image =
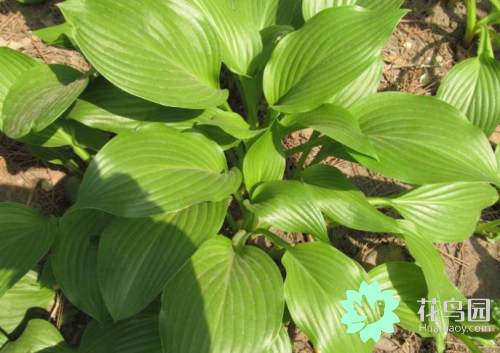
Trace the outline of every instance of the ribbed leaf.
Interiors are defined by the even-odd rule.
[[[482,129],[488,137],[490,136],[500,122],[500,101],[499,97],[500,87],[500,62],[492,58],[482,56],[468,59],[454,66],[452,70],[445,76],[436,96],[454,106],[466,115],[471,122]]]
[[[139,2],[135,1],[93,0],[70,0],[60,5],[66,19],[73,27],[76,42],[87,58],[98,71],[110,81],[125,91],[148,100],[164,105],[185,108],[200,109],[221,105],[227,99],[227,92],[220,90],[218,80],[220,65],[220,60],[215,36],[209,24],[198,10],[187,2],[146,0]]]
[[[74,40],[72,39],[71,30],[71,26],[67,23],[63,23],[61,24],[55,25],[33,31],[34,35],[39,38],[45,43],[51,45],[61,46],[72,50],[75,46]]]
[[[1,113],[4,100],[9,90],[24,72],[37,65],[41,66],[42,64],[37,62],[36,60],[28,56],[6,47],[1,47],[0,50],[0,113]],[[0,114],[0,128],[2,128],[2,122],[3,118]]]
[[[69,210],[60,221],[60,236],[57,241],[51,259],[51,263],[54,275],[64,294],[69,300],[73,304],[81,310],[96,319],[102,321],[109,317],[98,285],[97,272],[97,256],[98,238],[107,224],[111,220],[109,216],[96,211],[73,211]]]
[[[324,165],[315,165],[308,168],[300,175],[301,179],[306,185],[311,192],[316,203],[327,216],[334,221],[350,228],[366,231],[377,232],[398,232],[398,227],[396,221],[380,212],[370,204],[364,194],[353,186],[347,178],[335,167]]]
[[[206,242],[183,268],[165,287],[160,318],[160,333],[164,351],[174,351],[178,353],[215,353],[230,352],[247,353],[262,352],[271,345],[281,329],[284,306],[282,277],[279,270],[268,255],[258,248],[250,246],[234,250],[231,240],[223,237],[217,237]]]
[[[461,113],[453,107],[433,97],[417,96],[404,93],[378,93],[364,99],[353,106],[351,111],[359,120],[363,133],[369,137],[376,150],[378,161],[355,153],[355,158],[367,167],[387,176],[409,183],[419,184],[461,181],[479,181],[498,182],[499,178],[496,173],[497,166],[493,152],[485,135],[477,128],[471,125]]]
[[[278,111],[289,113],[297,113],[309,111],[326,102],[347,86],[372,65],[374,59],[380,57],[380,52],[395,26],[404,12],[399,10],[380,12],[354,7],[336,7],[323,11],[306,23],[304,27],[297,31],[286,36],[277,46],[264,72],[264,92],[269,103]]]
[[[442,303],[446,300],[454,299],[457,300],[464,300],[464,296],[454,285],[450,280],[446,272],[444,262],[437,251],[434,247],[432,240],[417,233],[412,225],[408,225],[404,239],[405,238],[408,249],[418,265],[420,266],[424,275],[428,290],[428,300],[436,299],[438,303]],[[448,318],[444,317],[442,310],[437,310],[435,320],[426,322],[428,325],[435,327],[437,334],[435,335],[437,342],[438,352],[444,351],[444,340],[448,331]]]
[[[147,122],[157,122],[176,127],[183,127],[187,128],[192,126],[194,122],[201,121],[209,118],[215,113],[215,109],[201,110],[194,110],[166,107],[145,100],[129,94],[113,85],[104,79],[96,79],[77,101],[73,108],[67,114],[66,118],[78,121],[81,123],[90,127],[112,132],[119,133],[128,130],[132,130]]]
[[[241,182],[241,173],[236,169],[224,173],[226,166],[225,157],[221,148],[201,135],[181,132],[157,124],[147,129],[123,133],[112,140],[98,153],[85,173],[80,189],[77,207],[99,209],[115,215],[130,218],[145,217],[155,214],[173,212],[201,202],[210,201],[221,201],[237,189]]]
[[[310,127],[335,140],[359,152],[376,158],[376,154],[371,142],[363,133],[360,128],[356,117],[347,110],[339,106],[326,104],[313,111],[305,113],[290,115],[281,121],[284,126],[293,126],[305,128]]]
[[[325,9],[333,7],[354,5],[356,2],[356,0],[302,0],[302,8],[303,16],[306,21],[318,13]]]
[[[105,230],[99,245],[98,258],[98,274],[100,286],[106,305],[115,321],[121,320],[137,313],[143,309],[159,295],[165,284],[181,267],[204,241],[216,235],[223,223],[227,208],[227,201],[216,203],[204,203],[193,206],[177,213],[169,214],[146,219],[126,219],[116,218]]]
[[[1,352],[1,348],[8,342],[8,337],[0,331],[0,350]]]
[[[377,92],[382,76],[384,62],[382,58],[374,58],[371,65],[353,81],[333,97],[330,101],[330,103],[340,106],[344,108],[349,108],[358,101],[365,97]]]
[[[354,261],[330,245],[320,242],[301,244],[286,252],[282,260],[287,272],[285,283],[285,295],[287,306],[295,323],[311,340],[317,350],[323,353],[348,352],[368,353],[372,351],[373,341],[363,343],[358,333],[348,333],[345,325],[340,322],[345,310],[340,304],[346,297],[346,292],[350,290],[357,291],[361,283],[367,276],[363,269]],[[371,310],[370,306],[364,305],[359,308],[360,312],[370,318],[379,318],[380,313]]]
[[[0,298],[0,330],[10,335],[21,323],[24,319],[29,309],[40,308],[44,310],[49,310],[53,304],[55,298],[55,294],[53,290],[42,285],[38,280],[38,273],[34,271],[30,271]]]
[[[271,347],[264,352],[265,353],[293,353],[292,349],[293,349],[286,327],[285,327],[280,330],[280,331],[278,335],[274,341]]]
[[[64,112],[78,97],[88,84],[88,77],[73,68],[62,65],[38,65],[24,72],[10,88],[3,103],[2,117],[4,133],[10,137],[17,138],[27,135],[32,130],[36,132],[43,130],[61,116]]]
[[[363,7],[371,9],[384,11],[389,10],[398,9],[401,7],[404,2],[404,0],[357,0],[356,4]]]
[[[19,338],[15,341],[7,343],[0,351],[2,353],[29,353],[48,352],[46,353],[58,352],[58,348],[64,345],[64,339],[57,329],[57,328],[47,321],[39,319],[34,319],[29,322],[25,330]]]
[[[245,156],[243,163],[243,174],[245,183],[247,190],[252,191],[255,186],[262,182],[279,180],[283,179],[286,165],[284,150],[279,133],[278,126],[275,124],[259,137],[250,148]]]
[[[466,183],[460,182],[449,184],[431,184],[422,186],[400,196],[386,200],[387,204],[393,207],[407,220],[413,223],[420,234],[435,242],[460,242],[465,240],[473,234],[480,217],[482,209],[492,206],[499,199],[496,189],[485,183]]]
[[[263,183],[257,186],[253,194],[251,203],[247,203],[247,207],[259,217],[264,222],[288,232],[301,232],[311,234],[321,240],[328,242],[329,240],[324,219],[322,215],[321,210],[316,202],[312,193],[305,185],[297,181],[278,181]]]
[[[54,123],[50,125],[46,128],[39,132],[33,132],[19,139],[18,140],[24,143],[37,146],[41,146],[49,148],[53,148],[65,146],[70,146],[73,144],[73,140],[69,130],[71,122],[69,124],[65,121],[61,119],[61,120]]]
[[[383,291],[389,289],[395,291],[395,298],[400,299],[400,304],[393,312],[399,317],[400,321],[399,325],[408,330],[420,333],[420,335],[427,336],[427,332],[420,330],[420,328],[423,324],[420,320],[418,313],[420,307],[419,300],[427,297],[427,288],[424,276],[420,268],[415,264],[408,262],[389,262],[378,266],[371,270],[368,274],[370,281],[377,281]]]
[[[20,204],[4,202],[0,204],[0,297],[32,268],[36,265],[39,260],[48,252],[58,232],[57,223],[54,218],[44,218],[35,210]]]
[[[103,324],[93,321],[88,325],[83,335],[79,353],[161,353],[161,347],[160,338],[158,332],[158,321],[157,316],[141,315],[115,324],[109,323]]]
[[[219,44],[221,48],[223,61],[232,71],[240,75],[245,75],[250,74],[249,69],[252,62],[260,53],[262,49],[262,43],[259,31],[269,25],[274,24],[278,7],[279,0],[243,0],[237,1],[215,0],[193,0],[201,9],[217,33],[219,38]]]
[[[239,140],[244,140],[252,138],[258,135],[263,130],[251,130],[249,124],[244,120],[242,116],[236,113],[217,110],[215,114],[211,118],[206,120],[200,121],[199,125],[207,126],[211,126],[219,128],[226,133]]]

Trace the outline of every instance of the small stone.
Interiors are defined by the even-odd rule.
[[[426,86],[426,85],[430,84],[431,80],[431,78],[429,74],[428,73],[424,73],[420,78],[420,83],[422,86]]]
[[[405,42],[403,46],[407,49],[411,49],[413,45],[413,43],[408,41],[406,42]]]
[[[444,60],[442,56],[438,55],[436,57],[436,62],[438,63],[442,63]]]

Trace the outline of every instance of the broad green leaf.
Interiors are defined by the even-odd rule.
[[[303,128],[309,127],[359,152],[376,158],[376,153],[372,144],[368,137],[364,135],[359,126],[359,123],[354,115],[342,107],[329,104],[325,104],[313,111],[305,113],[290,115],[281,121],[284,126],[295,126]]]
[[[380,285],[382,290],[395,290],[395,298],[400,299],[400,304],[393,312],[399,317],[400,321],[399,325],[404,328],[411,331],[417,332],[421,335],[428,336],[427,332],[420,330],[420,327],[424,325],[420,320],[418,312],[420,307],[419,300],[427,297],[427,288],[424,276],[420,268],[414,264],[409,262],[389,262],[378,266],[370,270],[368,274],[370,281],[377,281]]]
[[[454,285],[451,281],[446,272],[444,262],[435,248],[431,239],[421,235],[415,231],[415,227],[403,220],[401,225],[405,225],[406,231],[404,238],[410,253],[422,270],[424,275],[428,290],[428,300],[436,299],[438,303],[442,303],[446,300],[454,299],[455,300],[465,300],[464,296]],[[435,320],[430,320],[426,323],[431,327],[435,327],[438,332],[435,336],[437,341],[438,352],[444,351],[444,339],[447,335],[449,322],[442,311],[438,306],[436,311]]]
[[[197,4],[208,19],[218,35],[223,61],[228,67],[233,72],[243,76],[253,74],[249,69],[252,63],[262,50],[263,47],[259,31],[275,23],[277,15],[279,0],[242,0],[238,1],[216,0],[192,0]]]
[[[304,18],[307,21],[312,17],[323,10],[328,8],[340,6],[348,6],[356,4],[356,0],[302,0],[302,10]]]
[[[6,202],[2,202],[0,208],[0,297],[32,268],[36,265],[49,250],[58,232],[57,223],[54,218],[44,218],[35,210],[21,204]]]
[[[284,151],[277,124],[274,124],[253,143],[245,156],[243,163],[243,174],[245,183],[247,190],[252,191],[258,183],[278,180],[282,180],[285,172],[286,162]]]
[[[487,136],[490,136],[500,122],[500,101],[499,97],[500,87],[500,62],[492,58],[483,56],[468,59],[454,66],[452,70],[448,73],[441,84],[436,96],[454,106],[467,116],[472,123],[482,129]]]
[[[8,337],[0,331],[0,352],[2,348],[8,341]]]
[[[403,5],[404,1],[405,0],[357,0],[356,4],[363,7],[376,10],[385,11],[389,10],[398,9]]]
[[[267,254],[252,245],[234,249],[230,239],[219,236],[204,243],[187,264],[167,284],[164,291],[160,319],[160,335],[164,351],[174,351],[178,353],[191,353],[200,352],[213,353],[230,352],[247,353],[262,352],[270,346],[281,328],[284,308],[283,287],[282,277],[278,268]]]
[[[201,110],[195,110],[165,107],[129,94],[113,85],[109,82],[99,77],[95,82],[91,83],[86,91],[79,98],[74,106],[67,114],[66,119],[74,120],[93,128],[116,133],[135,129],[141,125],[150,122],[155,122],[162,123],[176,127],[188,128],[192,126],[194,122],[202,121],[208,119],[215,113],[215,109]]]
[[[69,124],[62,119],[55,122],[39,132],[33,132],[19,139],[18,140],[24,143],[32,145],[45,147],[49,148],[53,148],[65,146],[71,146],[73,143],[73,139],[69,131]]]
[[[98,285],[97,260],[97,253],[99,237],[110,220],[111,216],[95,211],[74,211],[70,208],[60,221],[60,236],[56,242],[51,259],[51,263],[54,275],[64,294],[73,305],[97,320],[103,321],[109,317]]]
[[[49,310],[53,304],[55,297],[55,292],[50,288],[48,288],[38,281],[38,273],[35,271],[29,271],[26,275],[17,282],[13,287],[6,291],[4,295],[0,297],[0,330],[8,334],[12,334],[19,326],[22,322],[30,309],[39,308],[45,310]]]
[[[353,81],[333,97],[330,101],[330,103],[340,106],[344,108],[349,108],[358,101],[365,97],[377,92],[382,76],[384,62],[382,58],[374,58],[371,65]]]
[[[267,349],[264,353],[293,353],[293,349],[291,341],[287,331],[286,327],[283,327],[274,341],[271,347]]]
[[[299,244],[285,253],[282,261],[286,269],[285,292],[286,303],[294,322],[310,339],[313,343],[315,348],[322,353],[351,352],[368,353],[372,351],[374,343],[370,340],[363,344],[359,333],[348,333],[346,325],[340,323],[345,311],[340,302],[346,299],[346,292],[350,290],[357,291],[361,283],[367,276],[363,269],[354,261],[330,245],[320,242]],[[369,305],[363,305],[357,310],[368,318],[378,319],[380,315],[378,311],[373,311]]]
[[[480,218],[482,209],[492,206],[499,199],[495,188],[485,183],[474,183],[458,182],[449,184],[431,184],[422,186],[400,196],[383,200],[388,205],[394,208],[407,220],[414,224],[420,234],[435,242],[459,242],[464,241],[472,235]]]
[[[88,77],[80,72],[70,67],[62,65],[38,65],[24,72],[10,88],[3,103],[2,117],[4,133],[10,137],[15,138],[23,137],[31,131],[39,132],[47,127],[63,114],[66,109],[75,101],[88,84]]]
[[[158,320],[157,315],[154,316],[141,314],[135,317],[115,324],[111,323],[107,323],[101,324],[93,320],[87,327],[83,335],[79,353],[158,353],[162,352],[160,339],[158,331]]]
[[[33,31],[33,34],[47,44],[52,45],[61,46],[69,49],[73,49],[76,46],[72,37],[71,30],[72,32],[71,26],[67,23],[63,23],[61,24],[55,25]]]
[[[202,243],[216,235],[223,223],[227,209],[227,201],[215,203],[204,203],[193,206],[179,212],[145,219],[126,219],[116,218],[104,231],[99,245],[98,256],[98,278],[105,303],[114,320],[118,321],[136,314],[143,309],[160,294],[165,284],[181,267],[191,256]]]
[[[159,125],[155,125],[145,129],[122,133],[108,143],[96,156],[85,173],[80,189],[77,204],[77,208],[95,208],[121,217],[138,218],[163,213],[174,212],[198,203],[208,201],[222,201],[238,188],[241,182],[241,173],[236,169],[226,172],[226,162],[222,149],[214,143],[199,134],[185,133]]]
[[[408,183],[417,184],[438,183],[460,181],[477,181],[500,182],[496,172],[497,167],[494,155],[487,138],[479,129],[471,125],[461,113],[453,107],[433,97],[417,96],[405,93],[386,92],[369,96],[354,105],[350,111],[358,118],[363,133],[368,136],[376,150],[378,161],[363,155],[352,154],[358,161],[367,167],[382,174]]]
[[[4,100],[9,90],[17,81],[22,74],[35,66],[41,66],[42,64],[37,62],[36,60],[26,55],[5,47],[1,47],[0,50],[0,112],[1,113]],[[2,122],[3,118],[0,114],[0,130],[2,127]]]
[[[275,181],[263,183],[257,186],[253,193],[251,202],[245,205],[263,221],[273,226],[288,232],[301,232],[314,235],[318,239],[329,243],[329,240],[324,219],[318,204],[315,200],[311,191],[304,185],[297,181],[285,180],[287,181]]]
[[[275,110],[288,113],[298,113],[310,111],[325,103],[347,86],[372,65],[374,58],[380,58],[380,54],[385,42],[389,37],[404,12],[400,10],[380,12],[354,7],[336,7],[323,11],[306,23],[303,28],[286,36],[277,46],[264,72],[264,92],[267,99]]]
[[[338,223],[351,228],[364,231],[398,233],[398,228],[396,221],[380,212],[368,202],[368,200],[364,194],[353,186],[351,182],[335,167],[317,164],[308,168],[301,173],[300,177],[312,194],[316,203],[329,218]]]
[[[183,108],[200,109],[212,107],[222,104],[227,99],[227,92],[219,89],[220,57],[217,46],[217,40],[210,25],[196,8],[187,2],[146,0],[139,2],[135,1],[93,0],[69,0],[60,5],[66,19],[73,27],[76,42],[92,65],[106,78],[124,91],[159,104]]]
[[[0,351],[2,353],[42,353],[62,352],[62,348],[65,344],[64,339],[58,330],[50,322],[39,319],[33,319],[28,324],[25,330],[19,338],[15,341],[7,343]]]
[[[242,116],[236,113],[217,110],[214,116],[209,119],[201,121],[198,125],[213,126],[218,127],[226,133],[239,140],[244,140],[252,138],[258,135],[263,130],[251,130],[249,124],[244,120]]]

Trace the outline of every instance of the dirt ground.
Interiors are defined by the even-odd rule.
[[[464,48],[461,43],[465,21],[463,4],[457,1],[407,0],[404,7],[412,10],[402,21],[386,47],[384,54],[385,68],[380,90],[399,90],[424,95],[434,94],[441,79],[455,63],[474,54],[474,48]],[[49,166],[30,156],[21,145],[0,136],[0,201],[16,201],[38,208],[47,214],[61,214],[65,208],[64,193],[61,181],[65,176],[64,170]],[[48,63],[63,63],[83,70],[89,67],[82,57],[74,52],[45,45],[32,35],[31,31],[62,22],[62,18],[55,4],[60,1],[52,0],[42,5],[23,6],[12,0],[0,0],[0,46],[7,46],[42,59]],[[500,298],[500,245],[487,242],[477,236],[461,244],[442,245],[439,249],[446,263],[449,275],[467,296],[481,298]],[[407,250],[393,238],[342,230],[336,236],[336,245],[367,267],[388,259],[408,258]],[[339,166],[365,193],[381,195],[403,190],[405,186],[374,174],[359,166],[339,160],[331,159],[330,163]],[[414,334],[399,330],[396,334],[385,338],[377,345],[377,352],[393,352],[416,353],[433,352],[433,344],[423,341]],[[306,337],[291,326],[290,332],[293,339],[296,353],[313,353]],[[450,338],[446,353],[467,352],[466,346]],[[307,138],[307,132],[295,135],[287,144],[293,145]],[[491,209],[483,215],[485,219],[500,218],[500,210]],[[487,9],[487,2],[480,1],[480,12]],[[500,143],[500,131],[491,139]],[[490,348],[487,352],[500,352]]]

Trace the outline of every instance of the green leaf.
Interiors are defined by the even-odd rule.
[[[200,109],[218,106],[226,100],[228,92],[220,90],[218,81],[220,66],[220,59],[216,44],[217,40],[210,25],[196,8],[187,2],[146,0],[139,2],[117,2],[113,0],[69,0],[60,5],[66,19],[73,27],[76,42],[92,65],[106,78],[124,91],[159,104],[183,108]]]
[[[225,157],[221,148],[201,135],[190,133],[181,133],[176,130],[159,125],[154,125],[147,129],[122,133],[108,143],[96,156],[85,173],[81,186],[77,203],[78,208],[95,208],[121,217],[134,218],[145,217],[156,214],[174,212],[198,203],[208,201],[221,201],[237,189],[241,183],[241,173],[236,169],[226,172],[226,164]]]
[[[360,128],[356,117],[347,110],[339,106],[335,106],[330,104],[326,104],[313,111],[305,113],[290,115],[280,122],[286,126],[296,126],[296,128],[304,128],[309,127],[320,132],[325,135],[359,152],[376,158],[376,153],[372,144],[368,137],[364,135]]]
[[[270,128],[259,137],[252,145],[246,154],[243,163],[243,174],[245,183],[247,190],[252,191],[255,186],[262,182],[282,180],[285,172],[286,162],[284,151],[277,124],[273,124]]]
[[[83,335],[79,353],[158,353],[162,351],[158,329],[158,317],[142,314],[135,317],[115,324],[109,323],[101,324],[93,320],[87,327]]]
[[[0,206],[0,297],[32,268],[36,265],[39,260],[48,252],[58,232],[56,219],[52,218],[44,218],[35,210],[21,204],[4,202]]]
[[[217,110],[214,116],[207,120],[201,121],[196,125],[211,126],[218,127],[226,133],[239,140],[246,140],[254,137],[263,131],[261,130],[251,130],[249,124],[244,120],[242,116],[236,113]]]
[[[204,352],[208,353],[231,352],[245,353],[262,352],[270,346],[281,328],[284,308],[283,287],[282,277],[278,268],[267,254],[254,246],[245,246],[239,249],[234,249],[231,241],[223,237],[217,237],[204,243],[187,264],[167,284],[164,291],[160,319],[160,335],[164,351],[174,351],[178,353]]]
[[[380,212],[368,202],[368,200],[364,194],[353,186],[351,182],[335,167],[324,165],[315,165],[308,168],[301,173],[300,177],[312,194],[316,203],[329,218],[338,223],[351,228],[364,231],[397,233],[399,230],[396,221]]]
[[[468,59],[454,66],[452,70],[448,73],[442,82],[438,91],[437,97],[452,105],[465,114],[472,123],[482,129],[487,136],[490,136],[500,122],[500,101],[497,94],[500,90],[500,62],[492,58],[482,56]]]
[[[252,63],[260,53],[263,47],[259,31],[275,23],[277,15],[279,0],[243,0],[237,1],[215,0],[194,0],[201,10],[206,16],[217,33],[223,61],[231,71],[240,75],[249,75],[253,74],[249,69]]]
[[[30,321],[22,335],[15,341],[7,343],[0,351],[2,353],[45,353],[58,352],[57,348],[64,346],[64,339],[57,329],[57,328],[47,321],[39,319],[35,319]]]
[[[348,6],[356,4],[356,0],[302,0],[302,10],[304,19],[307,21],[312,17],[323,10],[328,8],[340,6]]]
[[[357,0],[357,5],[370,9],[378,10],[383,11],[398,9],[401,7],[404,2],[404,0]]]
[[[286,36],[277,46],[264,72],[264,92],[267,99],[275,110],[288,113],[298,113],[310,111],[325,103],[335,95],[341,91],[372,65],[374,58],[380,58],[380,54],[385,42],[389,37],[404,11],[396,10],[382,12],[367,10],[357,7],[336,7],[325,10],[310,20],[299,30]]]
[[[0,352],[2,348],[8,341],[8,337],[0,331]]]
[[[446,272],[444,262],[437,251],[434,247],[432,240],[416,232],[413,225],[403,220],[406,230],[404,237],[409,251],[422,270],[427,284],[429,300],[436,299],[438,303],[442,303],[446,300],[454,299],[455,300],[465,300],[464,296],[454,285],[451,281]],[[444,316],[442,310],[437,310],[435,320],[428,322],[428,325],[435,328],[437,332],[436,336],[438,351],[442,352],[444,348],[444,340],[448,331],[449,319]]]
[[[50,45],[61,46],[70,49],[74,49],[76,45],[74,43],[71,32],[72,31],[71,27],[67,22],[62,24],[55,25],[33,31],[33,35],[39,38],[45,43]]]
[[[301,232],[314,235],[318,239],[329,243],[328,234],[326,228],[325,222],[320,209],[311,192],[306,186],[297,181],[285,180],[287,181],[276,181],[263,183],[257,186],[253,193],[251,202],[245,205],[263,221],[273,226],[281,229],[287,232]]]
[[[394,208],[407,220],[414,224],[420,234],[435,242],[459,242],[464,241],[472,235],[480,218],[482,209],[492,206],[499,199],[496,189],[485,183],[474,183],[458,182],[449,184],[431,184],[422,186],[400,196],[383,200],[390,206]]]
[[[38,273],[35,271],[30,271],[22,278],[0,298],[0,330],[10,335],[23,321],[29,310],[35,308],[40,308],[44,310],[49,310],[53,304],[55,297],[55,291],[46,287],[38,281]]]
[[[227,209],[228,202],[224,201],[217,203],[204,203],[196,205],[176,213],[164,215],[146,219],[124,219],[116,218],[105,230],[99,245],[98,258],[98,275],[100,286],[106,305],[114,320],[118,321],[136,314],[143,309],[160,294],[165,284],[183,265],[203,242],[216,235],[223,223]]]
[[[393,312],[399,317],[400,321],[399,325],[404,328],[411,331],[417,332],[421,335],[428,336],[428,333],[420,329],[423,324],[420,320],[418,313],[420,305],[418,302],[421,298],[427,298],[427,288],[424,276],[420,268],[415,264],[408,262],[389,262],[378,266],[369,271],[368,275],[371,281],[376,281],[380,284],[381,290],[386,290],[390,289],[395,291],[395,298],[400,300],[400,304]]]
[[[80,72],[70,67],[62,65],[37,65],[29,70],[24,72],[10,88],[3,103],[2,117],[4,133],[10,137],[15,138],[23,137],[31,131],[37,132],[43,130],[61,116],[64,112],[78,97],[88,84],[88,77]]]
[[[346,326],[340,322],[345,311],[340,304],[346,297],[346,291],[351,290],[357,291],[361,283],[367,276],[363,269],[354,261],[330,245],[320,242],[299,244],[285,253],[282,261],[285,267],[287,274],[285,282],[285,299],[292,318],[296,324],[310,339],[317,350],[323,353],[350,352],[368,353],[372,352],[373,344],[371,340],[364,344],[361,339],[359,333],[352,334],[347,332]],[[372,311],[368,305],[364,305],[358,308],[368,318],[379,318],[379,313]]]
[[[0,50],[0,112],[2,111],[2,107],[9,90],[17,81],[22,74],[35,66],[42,66],[36,60],[26,55],[5,47],[1,47]],[[0,128],[2,128],[3,117],[0,114]]]
[[[274,341],[271,347],[267,349],[264,353],[293,353],[293,348],[286,327],[283,327]]]
[[[72,107],[65,118],[77,121],[89,127],[111,132],[118,133],[128,130],[133,130],[146,123],[153,122],[163,123],[172,127],[187,128],[191,127],[194,122],[206,120],[215,114],[215,109],[201,110],[194,110],[166,107],[148,101],[129,94],[113,85],[109,82],[101,78],[90,84],[88,88],[77,101],[73,108]]]
[[[359,154],[352,154],[358,161],[367,167],[382,174],[408,183],[419,184],[465,181],[477,181],[498,182],[496,161],[486,136],[477,128],[471,125],[461,113],[453,107],[433,97],[417,96],[405,93],[395,93],[389,92],[372,95],[355,104],[350,111],[359,119],[362,132],[368,136],[376,150],[378,161]]]
[[[95,211],[75,211],[70,208],[60,221],[60,236],[56,242],[51,258],[51,263],[54,275],[64,294],[70,302],[81,310],[99,321],[103,321],[109,317],[99,288],[97,276],[97,252],[99,236],[110,220],[111,216]]]
[[[382,77],[384,62],[382,58],[374,58],[371,65],[353,81],[333,97],[330,101],[330,103],[340,106],[344,108],[349,108],[361,99],[377,92]]]
[[[39,132],[32,132],[25,136],[18,139],[20,141],[24,143],[36,146],[40,146],[49,148],[53,148],[65,146],[71,146],[73,143],[73,139],[70,133],[70,122],[69,125],[66,121],[62,120],[55,122]]]

